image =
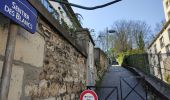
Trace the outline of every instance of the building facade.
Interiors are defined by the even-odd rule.
[[[170,57],[170,27],[170,0],[163,0],[164,11],[165,15],[166,22],[163,27],[161,31],[159,32],[155,38],[151,43],[148,48],[149,58],[149,62],[151,67],[150,68],[150,72],[155,76],[165,81],[169,80],[170,70],[169,72],[170,67],[168,65],[170,61],[170,60],[166,60]]]
[[[165,17],[165,18],[167,22],[170,18],[170,0],[163,0],[163,4]]]

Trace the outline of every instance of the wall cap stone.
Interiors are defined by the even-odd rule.
[[[90,33],[88,28],[84,28],[76,30],[76,32],[85,32],[89,35],[88,36],[95,47],[95,43]]]

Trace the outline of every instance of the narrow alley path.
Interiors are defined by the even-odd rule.
[[[97,92],[99,99],[100,100],[121,100],[121,93],[123,98],[125,98],[127,99],[125,99],[126,100],[145,100],[146,96],[146,94],[143,87],[142,88],[141,82],[139,82],[140,79],[136,79],[137,76],[136,76],[132,73],[126,69],[120,66],[110,66],[108,70],[105,74],[102,81],[101,86],[102,87],[117,87],[118,89],[118,99],[117,96],[116,90],[113,92],[113,88],[100,88]],[[138,82],[140,83],[136,86],[135,90],[135,91],[132,91],[130,90],[132,90],[133,86],[134,88],[135,86]],[[128,84],[131,85],[132,88],[129,87]],[[120,86],[120,79],[121,81],[121,87]],[[132,92],[128,95],[128,93],[131,91]],[[121,79],[123,78],[125,81],[122,80]],[[136,91],[137,92],[139,93],[135,93],[135,92]],[[121,91],[121,90],[122,87],[122,92]],[[111,93],[112,90],[113,93]],[[108,99],[107,97],[108,95]],[[126,98],[126,97],[127,95],[127,98]],[[124,99],[122,99],[123,100],[124,100]]]

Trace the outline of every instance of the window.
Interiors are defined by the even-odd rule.
[[[152,61],[153,61],[153,65],[155,66],[156,65],[156,61],[155,56],[154,54]]]
[[[166,8],[168,8],[170,4],[169,0],[167,0],[166,4]]]
[[[156,60],[154,58],[153,63],[154,67],[157,65]]]
[[[170,29],[169,27],[168,31],[169,41],[170,39]]]
[[[162,61],[162,57],[161,52],[159,52],[158,57],[159,57],[159,61]]]
[[[150,57],[152,57],[152,50],[150,48]]]
[[[164,38],[162,36],[160,39],[160,47],[163,48],[165,44],[164,43]]]
[[[170,44],[166,46],[166,50],[167,56],[170,56]]]
[[[157,53],[156,43],[154,46],[154,51],[156,55]]]
[[[170,12],[168,12],[168,18],[170,18]]]

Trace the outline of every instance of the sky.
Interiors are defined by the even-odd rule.
[[[122,0],[122,1],[104,8],[99,9],[90,11],[89,10],[85,10],[73,7],[73,9],[75,13],[80,13],[83,17],[83,21],[82,19],[83,25],[81,25],[85,28],[87,28],[94,29],[96,33],[105,29],[106,27],[111,28],[111,27],[115,21],[122,20],[139,20],[144,21],[149,25],[152,27],[150,28],[154,30],[155,26],[155,24],[161,22],[161,20],[165,20],[165,19],[162,0]],[[69,0],[69,2],[85,6],[89,6],[90,7],[106,3],[111,1],[113,0]]]

